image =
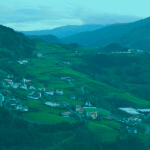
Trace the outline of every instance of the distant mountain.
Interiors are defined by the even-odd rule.
[[[49,43],[61,43],[61,40],[56,37],[57,36],[49,35],[44,35],[40,36],[36,35],[27,35],[28,38],[33,39],[39,39]]]
[[[98,29],[100,29],[109,25],[101,25],[91,24],[89,25],[71,25],[59,27],[51,30],[46,30],[30,31],[20,31],[26,35],[47,35],[51,34],[60,38],[68,37],[69,36],[82,32],[88,31],[92,31]]]
[[[18,33],[13,30],[13,29],[0,25],[0,51],[1,55],[0,57],[4,58],[5,57],[31,57],[33,53],[33,51],[35,48],[31,40],[29,39],[24,35],[22,33]]]
[[[121,42],[123,45],[131,45],[126,41],[122,42],[123,39],[124,41],[129,34],[130,34],[130,38],[132,38],[133,41],[136,35],[132,35],[132,37],[131,34],[137,32],[138,29],[143,30],[140,28],[144,28],[144,25],[150,24],[150,18],[147,18],[145,19],[130,23],[118,24],[111,25],[107,27],[93,31],[80,33],[63,39],[66,43],[77,43],[83,46],[92,47],[97,47],[107,45],[111,43],[116,43],[117,41],[120,45]],[[144,37],[143,40],[145,40]]]

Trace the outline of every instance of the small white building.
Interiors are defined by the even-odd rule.
[[[28,63],[28,61],[26,60],[21,60],[17,62],[22,65]]]
[[[45,91],[44,94],[47,95],[52,95],[50,96],[54,95],[54,91]]]
[[[45,105],[47,105],[52,107],[56,107],[60,106],[60,103],[58,102],[51,101],[49,102],[45,102]]]

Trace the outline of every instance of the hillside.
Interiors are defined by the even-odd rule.
[[[26,37],[22,33],[18,33],[14,31],[14,30],[1,25],[0,26],[0,47],[1,57],[7,57],[12,58],[17,56],[22,57],[31,57],[33,53],[33,51],[35,48],[32,42]]]
[[[146,24],[146,25],[139,27],[129,32],[120,38],[117,42],[118,43],[122,45],[125,45],[132,48],[136,49],[140,49],[149,51],[150,49],[150,24]]]
[[[90,149],[101,149],[108,150],[110,144],[114,144],[115,150],[119,150],[122,146],[126,149],[131,148],[132,139],[126,128],[127,124],[122,122],[124,118],[128,120],[131,115],[126,113],[120,112],[119,107],[148,108],[150,107],[149,91],[150,79],[149,81],[150,70],[149,72],[150,65],[149,61],[150,55],[124,54],[105,54],[89,53],[92,51],[85,52],[86,48],[76,46],[72,47],[70,45],[56,44],[50,44],[36,39],[35,43],[36,45],[35,54],[42,54],[37,57],[32,58],[27,64],[18,64],[15,59],[11,63],[17,73],[15,73],[11,70],[1,77],[0,81],[7,82],[8,74],[14,74],[11,80],[15,83],[6,90],[5,89],[10,82],[5,84],[1,84],[0,89],[5,98],[3,105],[6,111],[0,109],[1,127],[1,139],[3,148],[7,149],[7,147],[15,149],[22,145],[26,149],[48,149],[57,150],[64,147],[64,150],[70,150],[71,147],[73,150],[78,150],[78,145],[82,145],[82,149],[85,150],[91,145]],[[144,121],[149,122],[145,119],[142,123],[142,127],[140,124],[135,125],[138,131],[137,135],[134,134],[136,140],[135,149],[140,150],[138,145],[142,145],[143,140],[149,147],[149,137],[150,133],[145,134],[145,130],[143,129]],[[123,48],[116,44],[111,44],[106,47],[108,51],[118,48],[118,50]],[[99,114],[93,118],[88,113],[92,114],[95,112]],[[88,107],[85,103],[92,103],[92,107]],[[51,103],[60,104],[56,106],[46,104]],[[76,106],[81,107],[81,111],[76,110]],[[16,105],[11,105],[11,101],[16,102]],[[55,91],[60,91],[64,93],[59,94]],[[13,119],[12,115],[19,116]],[[24,83],[20,87],[18,83]],[[12,137],[7,140],[6,141],[7,136]],[[89,145],[85,146],[88,140]],[[68,116],[64,116],[64,114],[69,114]],[[118,119],[109,119],[114,117]],[[25,111],[21,110],[26,107]],[[8,114],[10,109],[11,115]],[[46,94],[49,92],[54,94]],[[150,126],[148,122],[146,126]],[[36,147],[32,148],[34,144]],[[91,136],[93,140],[91,142]],[[74,147],[72,148],[72,142]],[[8,70],[6,65],[6,70]],[[23,86],[27,88],[22,88]]]
[[[71,25],[59,27],[51,30],[47,30],[31,31],[22,31],[22,33],[24,33],[26,35],[47,35],[51,34],[60,38],[62,38],[70,36],[78,33],[87,31],[91,31],[102,28],[107,26],[109,25],[94,25],[90,24],[92,25]]]
[[[33,39],[39,39],[49,43],[61,43],[61,39],[60,41],[56,36],[52,35],[40,35],[42,36],[34,35],[27,35],[28,38]]]
[[[150,23],[150,18],[145,18],[147,19],[140,20],[132,23],[118,24],[111,25],[107,27],[93,31],[89,32],[86,32],[80,33],[63,39],[67,43],[77,43],[84,46],[91,47],[95,47],[107,45],[111,43],[115,43],[126,34],[130,32],[135,29]],[[134,39],[134,36],[133,37]]]

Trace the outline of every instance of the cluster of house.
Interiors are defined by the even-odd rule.
[[[13,81],[14,76],[12,75],[7,75],[7,79],[3,79],[5,80],[1,81],[1,85],[4,87],[6,88],[4,89],[7,89],[11,87],[15,89],[19,89],[18,88],[26,90],[28,89],[27,84],[31,82],[32,81],[24,78],[21,80],[22,81],[18,83],[18,82]],[[31,88],[30,86],[29,89]]]
[[[4,90],[5,93],[6,91],[6,97],[8,98],[5,98],[0,92],[0,106],[2,107],[4,103],[6,107],[9,108],[14,108],[16,110],[24,112],[28,111],[30,109],[28,107],[23,105],[19,104],[19,100],[13,96],[11,91],[7,90]]]
[[[95,109],[96,110],[97,108],[92,106],[90,102],[88,100],[83,107],[80,105],[76,105],[74,106],[75,114],[79,116],[80,118],[97,119],[97,118],[99,115],[98,111],[93,111]],[[74,111],[70,110],[71,111],[63,112],[60,114],[64,117],[70,117],[73,112],[74,114]]]

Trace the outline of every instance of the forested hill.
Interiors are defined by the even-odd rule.
[[[33,39],[39,39],[49,43],[61,43],[61,40],[56,37],[57,36],[51,35],[40,35],[42,36],[36,35],[27,35],[28,38]]]
[[[131,23],[117,24],[111,25],[107,27],[93,31],[89,32],[85,32],[78,34],[72,36],[64,39],[65,42],[68,43],[77,43],[84,46],[91,47],[95,47],[107,45],[111,43],[116,43],[118,41],[120,42],[122,37],[126,35],[128,33],[136,29],[138,30],[138,28],[143,26],[144,28],[144,25],[150,24],[150,18],[146,18],[146,19],[141,20]],[[136,35],[133,35],[133,36],[130,40],[134,41],[136,37]],[[126,44],[128,45],[129,43],[127,42]],[[140,39],[140,36],[139,37]]]
[[[150,49],[150,23],[148,24],[147,24],[138,28],[135,29],[126,34],[121,38],[120,37],[119,41],[116,42],[120,44],[122,44],[120,45],[131,47],[137,49],[141,49],[149,51]]]
[[[109,25],[104,25],[100,24],[100,25],[93,24],[89,24],[87,25],[73,25],[63,26],[53,29],[49,30],[45,30],[29,31],[22,31],[22,33],[24,33],[26,35],[47,35],[51,34],[58,37],[58,38],[62,38],[66,37],[71,36],[78,33],[88,31],[92,31],[98,29],[103,28]]]
[[[31,40],[26,37],[26,36],[21,33],[18,33],[13,30],[13,29],[0,25],[0,50],[2,59],[4,57],[14,58],[15,57],[28,57],[32,56],[33,51],[35,48]]]

